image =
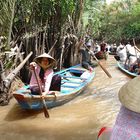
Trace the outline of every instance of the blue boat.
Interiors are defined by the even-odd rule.
[[[82,65],[77,65],[60,71],[55,73],[55,75],[57,74],[61,76],[61,90],[59,91],[53,91],[51,92],[55,94],[48,94],[44,96],[45,102],[47,107],[50,108],[62,105],[67,102],[71,100],[75,97],[79,95],[93,79],[95,76],[95,71],[90,71],[80,66]],[[14,93],[13,94],[14,97],[22,108],[25,109],[33,109],[37,110],[43,108],[43,106],[40,95],[34,95],[30,92],[27,92],[29,87],[28,85],[26,86],[25,86],[20,89],[19,89]]]
[[[125,63],[122,63],[118,61],[117,60],[117,64],[118,68],[127,74],[132,77],[134,77],[138,76],[138,74],[130,72],[126,67],[124,64]]]

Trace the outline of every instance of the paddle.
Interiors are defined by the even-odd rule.
[[[136,48],[134,47],[135,51],[135,53],[137,61],[138,61],[138,57]],[[134,45],[135,47],[136,46],[135,41],[133,38],[133,43]]]
[[[135,39],[133,39],[134,48],[138,51],[140,52],[140,51],[139,47],[138,49],[135,43]]]
[[[49,114],[47,108],[44,97],[42,96],[43,94],[42,93],[42,89],[40,85],[38,77],[36,73],[35,69],[34,67],[33,71],[35,75],[35,76],[39,89],[40,93],[39,91],[43,105],[43,109],[45,117],[48,118],[49,118]]]
[[[90,53],[92,57],[94,57],[97,62],[102,69],[107,75],[109,78],[113,78],[112,77],[105,67],[103,67],[103,66],[100,62],[96,57],[94,53],[88,48],[84,45],[86,48],[86,50],[87,48]]]

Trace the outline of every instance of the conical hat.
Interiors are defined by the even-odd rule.
[[[48,58],[49,62],[49,66],[52,67],[55,65],[56,61],[55,59],[48,54],[46,53],[42,53],[44,54],[38,56],[33,60],[39,65],[40,65],[41,59],[42,58]]]
[[[123,106],[124,106],[130,110],[135,112],[140,113],[140,76],[138,76],[128,82],[123,86],[121,88],[119,92],[119,99]]]

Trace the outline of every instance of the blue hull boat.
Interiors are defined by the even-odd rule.
[[[127,68],[125,68],[124,64],[118,61],[117,60],[117,64],[118,68],[127,74],[132,77],[134,77],[138,76],[138,74],[130,72]]]
[[[57,106],[62,105],[67,102],[71,100],[75,97],[79,95],[85,88],[93,79],[95,75],[95,71],[93,71],[91,72],[84,68],[79,65],[77,65],[60,71],[55,73],[54,75],[57,74],[61,76],[61,90],[59,91],[53,91],[51,92],[55,94],[48,94],[44,96],[45,102],[48,108],[51,108]],[[30,92],[27,92],[29,87],[30,86],[25,86],[20,89],[19,89],[14,93],[13,94],[14,97],[22,108],[25,109],[36,109],[34,110],[42,109],[43,107],[43,106],[40,95],[34,95]]]

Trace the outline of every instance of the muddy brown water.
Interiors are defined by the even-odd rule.
[[[86,140],[96,140],[97,134],[101,127],[106,126],[113,126],[114,123],[121,104],[118,99],[118,92],[121,86],[129,80],[132,79],[126,75],[119,70],[116,65],[114,58],[110,55],[107,61],[102,61],[103,66],[106,67],[109,72],[112,76],[110,79],[99,66],[95,69],[96,75],[94,79],[90,85],[82,92],[82,94],[64,105],[50,109],[49,108],[50,118],[48,119],[44,118],[44,115],[42,111],[27,111],[20,108],[20,107],[14,99],[11,100],[8,106],[0,107],[0,140],[32,140]]]

